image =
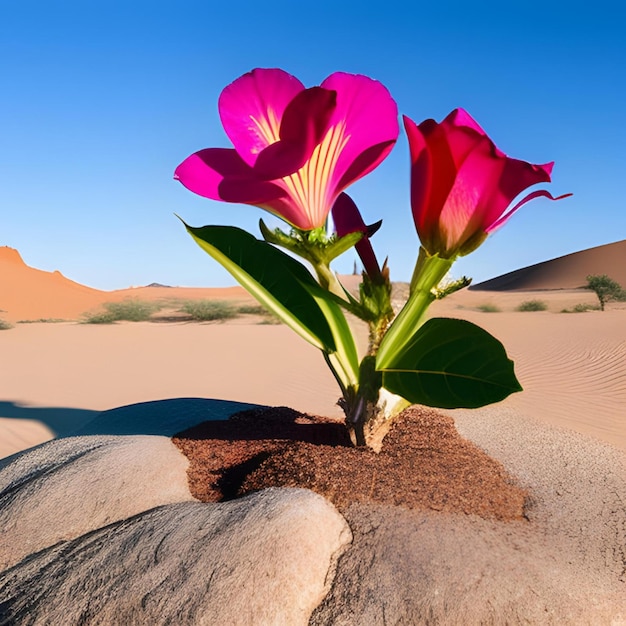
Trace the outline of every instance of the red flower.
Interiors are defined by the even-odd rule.
[[[505,223],[517,209],[530,200],[542,195],[556,201],[572,194],[567,194],[554,198],[548,191],[540,190],[532,192],[507,211],[510,204],[523,190],[536,183],[549,182],[553,164],[535,165],[508,157],[498,149],[478,124],[462,109],[456,109],[439,124],[430,119],[417,125],[405,115],[404,122],[409,142],[411,158],[411,203],[414,220],[422,245],[429,254],[447,258],[466,255],[476,249],[490,233]]]

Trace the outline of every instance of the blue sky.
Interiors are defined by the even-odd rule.
[[[554,203],[541,198],[529,204],[473,254],[456,263],[452,273],[472,275],[476,281],[568,253],[626,238],[626,209],[622,187],[626,176],[626,40],[618,3],[597,2],[382,2],[372,9],[365,3],[320,0],[314,3],[230,1],[64,1],[0,0],[0,244],[18,248],[28,264],[49,271],[57,269],[73,280],[105,290],[154,282],[190,286],[234,285],[232,278],[195,245],[173,214],[178,212],[190,225],[233,224],[258,234],[258,219],[267,215],[255,207],[221,204],[197,197],[171,178],[174,168],[187,156],[200,148],[228,145],[217,114],[217,97],[224,86],[253,67],[281,67],[313,86],[336,70],[366,74],[386,84],[402,112],[418,122],[430,116],[439,121],[457,106],[467,109],[506,154],[535,163],[556,162],[550,189],[555,195],[573,191],[574,197]],[[403,132],[392,154],[376,171],[349,188],[367,221],[385,220],[373,243],[380,257],[388,255],[393,280],[409,280],[419,245],[410,214],[408,150]],[[338,271],[350,272],[355,257],[350,251],[335,266]]]

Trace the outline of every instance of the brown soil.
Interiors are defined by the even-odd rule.
[[[288,408],[266,408],[238,413],[228,420],[206,422],[176,435],[172,440],[190,460],[188,476],[192,494],[201,501],[210,502],[228,500],[271,486],[308,488],[326,497],[341,511],[356,502],[375,502],[412,508],[471,514],[499,520],[519,520],[524,518],[524,507],[528,494],[506,472],[503,466],[458,434],[451,418],[431,409],[413,406],[398,416],[384,440],[380,453],[351,447],[343,424],[329,419],[303,414]]]

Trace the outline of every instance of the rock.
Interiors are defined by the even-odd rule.
[[[354,546],[341,560],[331,592],[313,616],[311,625],[353,626],[359,624],[382,626],[386,624],[444,624],[448,626],[464,626],[468,624],[569,624],[613,624],[623,606],[624,588],[608,576],[591,578],[568,542],[540,535],[525,522],[492,522],[475,517],[421,513],[400,508],[368,505],[354,505],[345,515],[354,534]]]
[[[194,500],[189,491],[186,474],[188,461],[166,436],[130,436],[126,437],[94,436],[62,439],[48,442],[12,458],[11,462],[0,468],[0,571],[17,563],[27,556],[62,541],[68,540],[163,504]]]
[[[145,624],[208,625],[221,624],[290,625],[307,624],[311,613],[328,591],[337,558],[352,539],[346,522],[327,501],[310,491],[299,489],[268,489],[239,500],[218,504],[182,503],[163,506],[44,550],[0,575],[0,623],[41,624]]]

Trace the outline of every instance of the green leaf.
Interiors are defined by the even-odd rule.
[[[217,261],[253,296],[308,342],[320,349],[330,353],[336,352],[336,343],[330,326],[311,291],[319,287],[305,266],[268,243],[258,240],[244,230],[229,226],[206,226],[198,228],[191,227],[183,222],[187,230],[202,249]]]
[[[383,371],[383,386],[388,390],[403,397],[411,402],[439,408],[476,408],[500,401],[512,393],[523,390],[514,374],[513,363],[507,356],[503,345],[486,331],[467,321],[455,319],[434,318],[423,324],[406,344],[404,349]]]

